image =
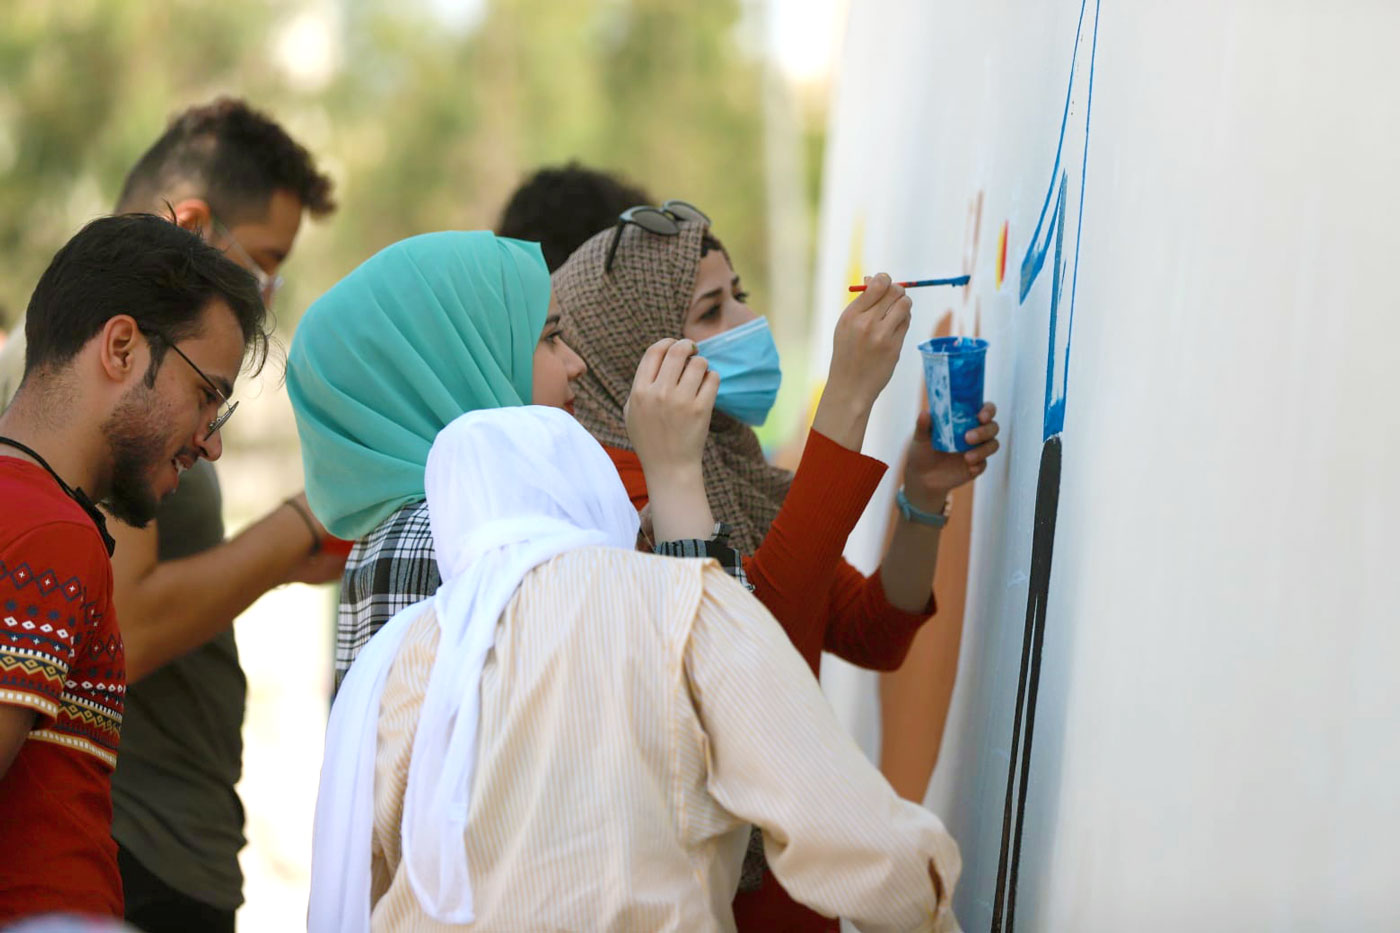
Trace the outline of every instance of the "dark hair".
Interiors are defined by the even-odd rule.
[[[146,378],[152,383],[168,341],[175,342],[200,332],[200,315],[212,300],[221,299],[233,310],[256,370],[265,362],[269,342],[265,310],[255,278],[221,252],[170,221],[151,214],[126,214],[100,218],[86,225],[58,251],[37,284],[27,308],[25,373],[54,370],[71,360],[115,315],[129,314],[144,333],[162,338],[151,342],[152,364]]]
[[[192,182],[224,223],[231,224],[265,216],[269,199],[280,188],[295,194],[313,216],[322,217],[335,209],[330,178],[319,172],[308,150],[290,138],[280,125],[242,100],[224,97],[186,110],[173,117],[166,131],[137,162],[126,178],[117,209],[150,210],[156,200],[180,181]]]
[[[574,251],[593,235],[613,225],[628,207],[652,203],[646,192],[609,173],[584,167],[574,160],[565,166],[540,169],[517,188],[504,209],[497,226],[497,234],[540,243],[547,266],[551,272],[560,267]]]

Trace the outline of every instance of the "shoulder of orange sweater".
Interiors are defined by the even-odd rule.
[[[634,507],[639,510],[646,506],[649,500],[644,472],[637,453],[633,450],[606,445],[602,445],[604,450],[612,461]]]

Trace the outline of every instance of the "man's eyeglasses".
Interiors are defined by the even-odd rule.
[[[226,225],[211,215],[212,224],[216,232],[228,242],[230,250],[241,260],[240,265],[253,275],[258,285],[260,294],[265,307],[271,307],[275,295],[282,285],[284,280],[280,275],[268,275],[239,242]]]
[[[609,273],[626,224],[634,224],[651,233],[663,236],[677,236],[680,231],[679,222],[696,221],[709,225],[711,219],[696,207],[684,201],[672,199],[662,204],[660,208],[645,205],[629,208],[619,216],[604,266],[604,274]]]
[[[227,422],[236,410],[239,403],[231,401],[211,378],[200,369],[175,343],[159,332],[144,327],[139,329],[149,337],[158,338],[185,361],[211,389],[226,408],[221,414],[207,424],[206,440],[213,437]]]

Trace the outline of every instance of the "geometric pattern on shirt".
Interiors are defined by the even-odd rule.
[[[359,652],[379,630],[401,610],[433,595],[441,584],[435,553],[426,499],[401,507],[384,520],[368,535],[354,545],[344,569],[338,610],[335,661],[335,684],[336,690]]]
[[[34,709],[41,717],[28,739],[57,744],[89,754],[114,768],[124,707],[125,677],[120,633],[106,630],[102,606],[88,598],[86,586],[77,576],[67,576],[53,569],[35,570],[25,561],[7,563],[0,559],[0,702]]]

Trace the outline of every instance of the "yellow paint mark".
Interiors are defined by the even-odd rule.
[[[1001,288],[1004,278],[1007,254],[1009,222],[1004,222],[999,239],[997,266],[995,281],[997,290]]]
[[[853,224],[852,238],[848,258],[847,286],[863,284],[863,277],[862,268],[864,260],[863,251],[863,216],[858,215]]]

